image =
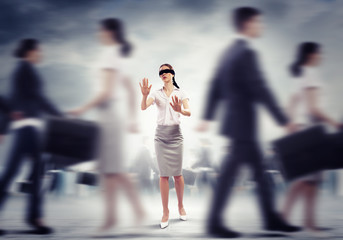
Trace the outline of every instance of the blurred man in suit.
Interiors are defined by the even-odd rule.
[[[260,104],[264,105],[277,122],[286,128],[288,132],[293,132],[295,127],[292,124],[288,123],[288,119],[279,107],[262,74],[259,65],[256,52],[252,48],[251,42],[254,38],[258,38],[262,32],[261,14],[259,10],[251,7],[242,7],[234,10],[233,15],[233,20],[237,33],[237,37],[224,53],[221,60],[209,90],[207,102],[204,114],[204,120],[213,120],[216,108],[221,99],[225,102],[224,118],[221,129],[221,133],[230,138],[232,142],[232,154],[225,159],[215,192],[213,201],[210,210],[210,214],[208,224],[208,233],[214,236],[225,237],[239,237],[241,234],[224,227],[222,216],[223,210],[230,196],[235,177],[242,164],[246,164],[252,169],[257,187],[261,210],[264,220],[264,229],[269,230],[290,232],[299,231],[298,227],[287,225],[276,212],[274,208],[272,193],[265,178],[263,166],[263,159],[258,142],[257,131],[257,105]],[[208,122],[204,121],[198,126],[198,130],[203,131],[208,129]]]
[[[13,118],[17,120],[11,123],[11,127],[14,131],[14,142],[10,151],[8,161],[2,174],[0,180],[0,209],[2,209],[7,195],[7,191],[12,181],[26,156],[30,157],[32,161],[31,185],[28,209],[27,211],[26,222],[34,228],[37,234],[47,234],[52,233],[52,229],[45,224],[43,218],[41,183],[42,179],[43,167],[41,156],[41,137],[40,130],[42,126],[41,115],[45,113],[58,116],[62,116],[62,114],[50,101],[44,94],[43,83],[35,67],[41,60],[41,51],[39,41],[35,39],[23,39],[19,44],[14,56],[20,59],[19,60],[11,78],[11,86],[8,104],[2,106],[10,106],[10,117],[6,116],[2,122],[0,128],[0,136],[6,134],[9,124]]]
[[[7,129],[10,117],[10,113],[11,113],[10,107],[7,100],[4,97],[0,96],[0,144],[3,140],[4,136],[3,134],[6,130]]]

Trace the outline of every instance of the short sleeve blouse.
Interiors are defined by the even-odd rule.
[[[172,103],[172,98],[173,96],[177,96],[182,101],[185,99],[189,99],[188,95],[182,90],[175,87],[173,91],[169,97],[164,92],[163,88],[153,91],[148,97],[154,99],[153,104],[156,104],[158,113],[157,118],[157,124],[160,125],[179,125],[180,123],[180,113],[174,111],[172,107],[171,108],[170,103]]]

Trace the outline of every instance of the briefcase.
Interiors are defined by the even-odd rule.
[[[97,186],[99,182],[98,179],[98,174],[90,172],[79,172],[77,176],[77,183],[80,184],[92,186]]]
[[[31,193],[32,191],[32,182],[30,181],[21,181],[17,182],[17,191],[23,193]]]
[[[312,173],[327,169],[327,160],[330,155],[329,140],[328,135],[326,134],[323,126],[318,125],[284,137],[274,141],[273,144],[281,164],[281,171],[286,180],[292,180],[306,175]]]
[[[51,155],[49,158],[49,163],[52,163],[54,168],[55,169],[59,170],[61,169],[65,169],[66,167],[78,164],[83,163],[87,161],[89,160],[87,160],[78,158],[64,157],[66,156],[56,155]]]
[[[343,168],[343,131],[341,131],[339,132],[334,134],[330,134],[329,139],[329,144],[330,154],[326,162],[326,168],[329,169],[339,169]]]
[[[97,151],[97,145],[99,133],[99,126],[94,122],[76,119],[55,118],[48,118],[45,136],[45,143],[44,152],[50,153],[50,154],[72,159],[78,159],[80,162],[89,160],[94,159]]]
[[[195,172],[191,170],[183,169],[182,172],[183,178],[184,176],[184,181],[186,185],[194,185],[196,178],[196,174],[197,176],[196,172]]]
[[[169,183],[169,189],[173,189],[175,186],[175,182],[174,184],[173,178],[170,177],[168,181]]]

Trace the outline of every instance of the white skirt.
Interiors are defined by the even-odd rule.
[[[99,145],[98,164],[99,172],[103,174],[107,174],[124,173],[124,153],[125,145],[124,147],[125,138],[125,126],[116,107],[117,102],[113,101],[104,106],[98,108],[99,120],[100,132]]]

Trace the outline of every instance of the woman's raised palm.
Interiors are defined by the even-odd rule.
[[[172,103],[170,103],[170,104],[174,111],[181,113],[182,108],[181,105],[182,107],[182,102],[177,96],[173,96],[172,99]]]
[[[148,78],[144,78],[142,81],[142,83],[139,83],[143,96],[148,96],[150,92],[152,86],[151,83],[149,87],[149,85]]]

